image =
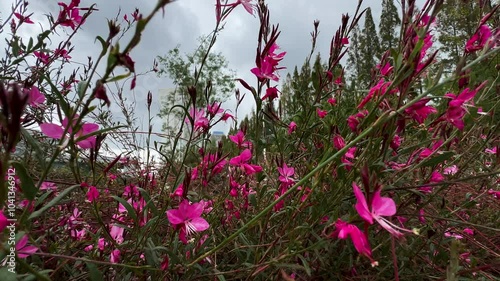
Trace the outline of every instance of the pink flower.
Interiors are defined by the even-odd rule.
[[[214,103],[207,105],[207,111],[211,117],[213,117],[218,114],[224,112],[224,111],[221,107],[221,103],[214,102]]]
[[[331,97],[326,101],[330,104],[330,105],[335,106],[337,102],[337,100],[335,98]]]
[[[390,75],[393,69],[393,65],[392,67],[388,61],[382,68],[381,65],[377,65],[377,68],[380,69],[380,72],[382,76],[386,76]]]
[[[349,39],[347,37],[343,37],[341,40],[341,42],[344,46],[345,45],[349,44]]]
[[[115,240],[117,244],[119,244],[123,243],[124,239],[123,236],[124,230],[125,229],[114,224],[110,227],[110,236]],[[115,215],[113,215],[113,218],[118,219],[118,217],[115,213]]]
[[[116,249],[112,251],[110,257],[110,262],[113,263],[119,263],[121,259],[121,253],[119,249]]]
[[[194,108],[190,108],[190,115],[193,120],[194,124],[194,131],[204,131],[208,129],[209,127],[209,120],[206,118],[204,109],[200,109],[198,110]],[[186,119],[186,123],[189,123],[189,119],[187,117]]]
[[[36,51],[32,53],[36,56],[34,57],[37,57],[44,65],[45,63],[45,65],[49,63],[50,56],[46,53],[44,52],[40,52]]]
[[[457,95],[450,93],[445,94],[446,97],[451,98],[451,100],[448,105],[448,108],[446,114],[446,120],[458,129],[463,131],[464,125],[463,117],[466,113],[466,110],[465,106],[467,102],[472,101],[474,97],[480,89],[486,85],[486,81],[481,84],[475,89],[471,90],[468,88],[464,89],[459,95]]]
[[[336,231],[332,234],[340,239],[344,239],[350,238],[359,254],[360,254],[370,259],[373,267],[379,264],[375,261],[373,259],[370,245],[366,235],[356,226],[348,223],[340,219],[335,222]]]
[[[72,133],[75,126],[76,120],[80,117],[76,114],[74,118],[73,124],[69,125],[68,118],[65,118],[62,122],[62,126],[57,125],[52,123],[44,123],[40,124],[40,126],[42,133],[51,138],[59,139],[64,138],[64,130],[68,127],[68,134]],[[87,149],[95,147],[96,140],[96,136],[85,137],[85,136],[94,132],[98,130],[99,126],[93,123],[83,123],[78,131],[74,134],[75,140],[84,137],[85,138],[75,143],[82,149]]]
[[[28,245],[28,235],[24,235],[16,244],[16,246],[17,256],[20,258],[25,258],[30,256],[34,253],[38,251],[38,248],[34,246],[30,245]]]
[[[270,87],[266,89],[266,93],[262,98],[262,100],[269,99],[269,101],[272,101],[278,97],[278,90],[275,85],[274,87]]]
[[[361,119],[362,119],[368,115],[368,111],[367,110],[363,110],[354,115],[349,116],[347,120],[348,125],[350,129],[354,132],[357,132],[358,130],[358,126],[360,123]]]
[[[57,185],[56,187],[55,183],[51,182],[43,182],[40,187],[40,190],[49,190],[56,191],[57,189]]]
[[[238,148],[250,148],[252,147],[252,143],[249,141],[245,141],[245,137],[244,133],[240,130],[241,131],[238,131],[236,135],[230,135],[229,138],[230,140],[236,144],[237,144]]]
[[[40,105],[44,103],[46,99],[45,97],[39,90],[36,86],[32,86],[30,90],[24,89],[24,92],[28,94],[28,101],[30,105],[31,106],[36,108],[40,107]]]
[[[326,116],[328,112],[325,110],[321,110],[320,108],[316,108],[317,116],[318,114],[319,118],[323,119]]]
[[[295,172],[293,167],[289,167],[285,164],[287,163],[283,163],[283,166],[277,168],[280,175],[279,177],[279,181],[283,184],[287,186],[292,186],[295,181],[293,178]]]
[[[381,96],[384,95],[391,84],[391,82],[385,82],[384,79],[380,79],[378,83],[369,90],[369,92],[365,98],[361,101],[357,108],[360,109],[364,107],[370,100],[377,96]]]
[[[4,215],[3,211],[0,210],[0,233],[4,231],[3,230],[7,227],[8,223],[7,217]]]
[[[259,165],[248,164],[252,157],[252,153],[249,149],[245,149],[240,155],[233,158],[229,161],[230,165],[238,167],[244,172],[248,175],[251,175],[258,172],[262,171],[262,167],[258,166]]]
[[[166,212],[168,220],[171,224],[177,228],[180,228],[180,232],[179,237],[183,243],[187,244],[186,235],[189,236],[196,232],[200,232],[205,230],[209,228],[209,223],[205,219],[201,218],[204,208],[203,204],[197,203],[190,204],[187,200],[183,200],[179,205],[178,209],[171,209]]]
[[[76,7],[80,4],[80,0],[72,0],[70,4],[66,5],[65,3],[60,2],[57,4],[63,8],[60,12],[57,21],[61,26],[65,26],[70,27],[74,30],[78,26],[83,23],[83,19],[81,15],[80,17],[79,10],[80,9]]]
[[[333,138],[333,142],[335,149],[339,150],[345,147],[345,141],[342,136],[338,135],[335,135]]]
[[[224,6],[236,7],[237,6],[241,4],[249,14],[253,15],[253,5],[251,2],[254,0],[237,0],[236,2],[224,5],[220,5],[220,3],[218,2],[221,7]]]
[[[357,200],[355,207],[359,215],[368,223],[373,224],[374,220],[378,222],[381,226],[394,236],[399,237],[403,236],[403,234],[397,230],[403,230],[408,231],[397,226],[390,222],[383,217],[388,216],[393,216],[396,212],[396,207],[395,203],[391,198],[387,197],[381,197],[381,188],[374,192],[370,208],[363,193],[357,185],[353,182],[352,186],[353,186],[354,193]]]
[[[429,99],[422,99],[417,102],[406,109],[405,108],[405,112],[409,115],[416,121],[420,124],[422,124],[429,115],[433,113],[436,113],[437,111],[434,107],[425,105],[431,100]]]
[[[450,166],[444,169],[443,173],[446,175],[453,175],[457,173],[458,171],[458,167],[455,165],[451,165],[453,166]]]
[[[496,146],[492,148],[487,148],[485,149],[485,153],[493,154],[497,154],[497,146]]]
[[[86,195],[88,201],[92,202],[98,199],[99,195],[99,192],[95,186],[90,186]]]
[[[288,127],[288,135],[291,135],[296,129],[297,128],[297,124],[293,121],[291,121]]]
[[[71,55],[70,57],[67,50],[63,49],[55,49],[54,54],[55,55],[62,58],[66,61],[70,61],[68,60],[72,58]]]
[[[490,37],[491,37],[492,33],[490,29],[487,25],[481,25],[474,35],[469,39],[466,43],[465,49],[466,53],[471,53],[482,49],[486,44]]]
[[[276,75],[274,66],[268,61],[267,60],[263,60],[260,67],[252,68],[251,71],[252,73],[262,80],[267,79],[275,81],[279,81],[279,76]]]
[[[279,76],[275,73],[276,71],[285,68],[283,67],[277,67],[279,63],[283,58],[286,52],[284,52],[277,54],[274,52],[280,47],[274,42],[269,48],[266,54],[262,54],[260,60],[260,67],[258,64],[258,67],[251,69],[251,72],[258,77],[260,81],[267,79],[277,81],[279,80]]]
[[[14,16],[20,20],[20,23],[34,24],[34,23],[30,18],[31,15],[26,17],[22,15],[19,13],[14,13]]]

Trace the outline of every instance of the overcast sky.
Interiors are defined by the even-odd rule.
[[[310,50],[310,36],[314,20],[320,20],[320,32],[317,49],[326,56],[331,38],[340,24],[342,13],[353,15],[358,1],[352,0],[316,0],[312,1],[298,0],[268,0],[272,24],[279,23],[281,34],[277,41],[283,51],[287,53],[281,64],[288,68],[280,72],[281,77],[285,77],[288,70],[292,71],[295,65],[301,65]],[[146,28],[139,46],[130,55],[136,63],[135,69],[138,73],[145,72],[151,69],[153,61],[157,55],[163,55],[179,44],[182,52],[191,52],[197,47],[196,40],[199,36],[209,34],[215,26],[215,0],[179,0],[166,6],[164,17],[159,13]],[[228,17],[225,28],[219,37],[214,50],[222,53],[229,62],[229,67],[237,71],[237,76],[255,85],[257,80],[250,70],[254,65],[256,44],[259,26],[258,18],[251,16],[240,6]],[[94,40],[97,35],[107,36],[107,20],[116,17],[118,11],[121,10],[120,20],[125,13],[130,15],[137,7],[144,15],[149,14],[156,2],[152,0],[145,1],[129,0],[110,1],[82,0],[79,7],[88,7],[95,3],[98,11],[92,14],[72,42],[76,49],[71,53],[72,61],[86,63],[88,56],[96,58],[100,51],[100,44]],[[173,83],[166,77],[160,78],[152,74],[138,78],[136,90],[125,94],[129,100],[137,103],[136,116],[145,121],[148,116],[142,116],[145,112],[147,91],[153,92],[153,109],[156,114],[159,110],[160,104],[158,94],[159,89],[173,88]],[[59,10],[57,2],[65,0],[30,0],[27,13],[34,13],[31,18],[38,24],[24,26],[21,30],[25,36],[34,36],[41,31],[40,24],[46,28],[45,14],[51,13],[56,17]],[[379,20],[381,8],[381,0],[365,0],[362,7],[371,7],[375,22]],[[240,118],[252,111],[253,103],[252,99],[246,99],[239,113]],[[11,1],[4,0],[0,2],[0,18],[4,19],[6,11],[10,11]],[[234,110],[235,102],[231,100],[224,104],[226,109]],[[161,132],[161,120],[156,118],[155,131]],[[230,126],[220,126],[216,129],[227,132]],[[399,1],[395,1],[396,6],[400,7]],[[115,112],[115,106],[110,109]],[[54,41],[54,45],[60,42]]]

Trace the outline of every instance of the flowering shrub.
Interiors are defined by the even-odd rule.
[[[332,40],[327,63],[302,73],[307,87],[291,93],[311,95],[293,104],[298,110],[283,112],[276,104],[283,92],[279,83],[286,51],[280,51],[278,25],[273,25],[268,7],[261,1],[215,2],[216,24],[207,52],[211,51],[224,24],[230,24],[232,10],[243,9],[260,20],[255,66],[248,71],[255,76],[255,84],[238,78],[243,91],[252,95],[256,106],[254,116],[244,121],[235,120],[230,136],[215,143],[210,140],[211,129],[218,123],[237,119],[231,111],[223,109],[218,101],[199,108],[199,98],[210,100],[211,85],[205,85],[205,93],[199,93],[195,84],[183,90],[188,99],[177,106],[185,113],[178,136],[165,136],[174,140],[171,150],[149,145],[152,129],[146,132],[148,157],[137,159],[126,153],[103,158],[110,135],[128,149],[134,146],[121,130],[126,126],[111,124],[107,110],[113,99],[123,103],[122,88],[134,88],[140,75],[129,52],[140,47],[140,37],[157,11],[168,8],[169,0],[160,0],[147,17],[136,10],[121,21],[110,20],[108,37],[97,36],[103,51],[82,71],[75,70],[68,78],[57,75],[72,63],[69,40],[95,11],[95,7],[81,7],[78,0],[67,3],[60,2],[58,18],[49,17],[49,28],[33,40],[18,35],[20,26],[33,23],[26,1],[16,2],[8,21],[11,30],[2,67],[0,91],[1,167],[1,194],[0,230],[2,234],[1,260],[10,267],[0,270],[0,279],[30,278],[44,280],[80,279],[101,280],[283,279],[288,280],[383,279],[439,279],[458,280],[458,276],[489,279],[500,275],[496,260],[500,254],[497,216],[499,199],[498,98],[493,81],[475,81],[474,66],[498,55],[499,32],[485,25],[497,9],[483,16],[473,37],[464,43],[463,61],[449,77],[431,69],[440,63],[434,45],[433,28],[439,17],[440,1],[429,1],[419,13],[411,0],[405,10],[400,46],[384,53],[373,73],[371,85],[361,95],[345,86],[344,74],[350,66],[339,64],[349,48],[350,33],[364,12],[358,8],[353,18],[345,14]],[[68,35],[54,50],[47,49],[45,43],[62,30]],[[162,156],[161,167],[154,166],[148,151],[157,150]],[[119,81],[123,83],[116,97],[106,85]],[[314,53],[320,23],[315,21],[312,36]],[[120,103],[128,120],[134,114]],[[104,63],[106,72],[96,75],[99,64]],[[129,43],[123,44],[125,32],[132,32]],[[153,93],[148,93],[147,106],[150,111]],[[239,91],[235,91],[238,106],[243,101]],[[196,82],[203,63],[194,74]]]

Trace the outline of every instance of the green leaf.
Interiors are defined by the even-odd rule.
[[[89,271],[89,279],[92,281],[104,281],[104,278],[102,272],[100,272],[100,271],[95,264],[88,262],[86,262],[86,265]]]
[[[106,83],[118,81],[126,78],[130,76],[131,74],[131,72],[130,72],[120,75],[110,78],[106,81]]]
[[[97,36],[96,39],[97,40],[101,43],[102,47],[102,50],[100,56],[104,56],[106,53],[108,48],[108,44],[106,42],[101,36]]]
[[[67,188],[61,192],[53,199],[47,204],[42,207],[38,210],[32,213],[28,218],[30,220],[35,218],[43,214],[45,211],[54,206],[71,192],[76,188],[81,186],[79,185],[74,185],[72,186]]]
[[[88,83],[86,81],[82,81],[78,83],[77,88],[77,92],[80,99],[83,99],[84,95],[85,97],[85,92],[84,92],[87,87]]]
[[[426,167],[430,166],[434,166],[447,160],[451,158],[456,153],[448,151],[433,157],[427,160],[422,163],[422,166]]]
[[[39,142],[23,127],[21,127],[21,133],[23,137],[32,149],[34,149],[35,153],[36,156],[39,163],[40,167],[44,167],[46,166],[44,153]]]
[[[23,164],[22,164],[18,162],[12,161],[11,164],[16,169],[15,174],[19,177],[21,181],[21,185],[23,192],[25,196],[29,201],[34,200],[35,197],[38,191],[38,189],[34,184],[32,179],[29,175]]]
[[[302,262],[302,266],[303,265],[307,275],[310,276],[311,276],[311,269],[307,261],[303,256],[299,254],[298,257]]]
[[[120,197],[116,196],[113,196],[111,197],[120,203],[125,207],[127,211],[129,216],[133,219],[136,224],[137,222],[137,215],[135,209],[124,199]]]
[[[4,267],[0,268],[0,280],[5,281],[17,281],[17,274],[9,271],[9,268],[6,266],[2,266]]]

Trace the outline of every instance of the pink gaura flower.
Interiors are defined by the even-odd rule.
[[[491,36],[492,34],[491,29],[486,25],[481,25],[476,32],[466,43],[465,49],[466,53],[470,53],[483,49],[486,44]]]
[[[475,96],[480,89],[485,86],[487,81],[485,81],[476,88],[477,89],[472,90],[465,88],[458,96],[452,93],[448,93],[444,95],[447,97],[452,99],[451,100],[448,105],[448,108],[446,114],[446,120],[458,129],[463,131],[464,125],[463,118],[467,112],[465,107],[468,102],[473,100]]]
[[[258,166],[259,165],[248,164],[252,157],[252,153],[249,149],[245,149],[240,155],[233,158],[229,161],[230,165],[238,167],[244,172],[248,175],[251,175],[258,172],[262,171],[262,167]]]
[[[224,112],[224,109],[221,108],[221,103],[214,102],[214,103],[207,105],[207,111],[211,117],[213,117],[218,114]]]
[[[369,90],[369,92],[365,98],[361,101],[357,108],[360,109],[364,107],[370,100],[377,96],[381,96],[384,95],[391,84],[391,82],[385,82],[385,80],[384,79],[380,79],[378,83]]]
[[[293,178],[295,171],[293,167],[289,167],[285,164],[287,163],[283,163],[283,166],[277,168],[280,175],[279,177],[279,181],[283,184],[287,186],[292,186],[295,181]]]
[[[341,39],[341,43],[344,45],[348,45],[349,43],[349,39],[346,37],[344,37]]]
[[[485,149],[485,153],[493,154],[497,154],[498,148],[496,145],[495,147],[491,148],[487,148]]]
[[[348,223],[340,219],[335,222],[336,230],[332,235],[344,240],[350,238],[353,243],[355,248],[358,252],[360,254],[370,259],[372,266],[377,266],[378,262],[374,260],[373,261],[371,247],[368,240],[366,235],[356,226]]]
[[[382,67],[381,65],[377,65],[377,69],[379,69],[382,76],[386,76],[390,75],[394,67],[388,62]]]
[[[28,244],[28,235],[24,235],[16,244],[16,248],[17,256],[20,258],[25,258],[30,256],[34,253],[38,251],[38,248],[34,246]]]
[[[79,117],[77,114],[74,118],[73,124],[69,124],[68,118],[65,118],[62,122],[62,126],[51,123],[44,123],[40,124],[40,126],[42,133],[51,138],[58,139],[69,137],[64,135],[64,130],[68,127],[68,134],[72,134],[76,122]],[[93,123],[83,123],[78,131],[74,133],[75,140],[76,139],[84,138],[76,143],[79,147],[83,149],[87,149],[95,147],[96,140],[96,136],[84,137],[98,130],[99,126]]]
[[[230,140],[236,144],[237,144],[238,148],[250,148],[252,147],[252,143],[251,141],[247,141],[246,142],[244,133],[240,130],[241,131],[238,131],[236,135],[230,135],[229,138]]]
[[[20,20],[20,24],[22,23],[33,24],[35,23],[30,19],[31,14],[30,16],[26,16],[26,17],[22,15],[19,13],[14,13],[14,16]]]
[[[45,65],[49,63],[50,56],[46,53],[44,52],[40,52],[37,51],[33,52],[34,56],[38,58],[44,65],[45,63]]]
[[[40,187],[40,190],[46,190],[51,191],[49,190],[56,191],[57,189],[57,187],[55,183],[51,182],[46,182],[46,181],[42,183]]]
[[[220,5],[220,3],[218,2],[220,6],[222,7],[223,6],[236,7],[241,4],[244,8],[249,14],[253,15],[253,10],[254,8],[252,2],[254,0],[237,0],[236,2],[223,5]]]
[[[171,209],[166,212],[168,220],[171,224],[177,228],[180,228],[179,238],[183,243],[187,244],[186,234],[188,237],[196,232],[200,232],[205,230],[209,228],[209,223],[204,219],[201,216],[204,210],[204,205],[200,203],[196,203],[190,204],[187,200],[183,200],[179,205],[178,209]]]
[[[381,197],[381,189],[376,190],[373,195],[370,206],[369,206],[367,201],[363,193],[354,181],[352,185],[353,187],[354,193],[357,200],[355,207],[359,215],[368,223],[373,224],[374,220],[376,221],[385,229],[391,234],[397,238],[403,236],[403,234],[397,230],[401,230],[411,232],[410,230],[403,229],[397,226],[383,217],[387,217],[395,215],[396,211],[396,207],[395,203],[391,198],[387,197]]]
[[[334,106],[337,104],[337,100],[335,98],[331,97],[326,101],[331,105]]]
[[[110,255],[110,262],[113,263],[119,263],[121,259],[121,253],[119,249],[116,249],[112,251]]]
[[[258,67],[251,69],[251,72],[258,77],[260,81],[267,79],[277,81],[279,81],[279,77],[276,73],[276,71],[285,68],[283,67],[277,67],[279,63],[283,58],[286,53],[287,52],[283,52],[278,54],[275,53],[279,46],[274,42],[269,48],[266,54],[262,54],[260,62],[260,67],[258,64]]]
[[[193,120],[194,124],[194,131],[203,131],[208,130],[209,126],[209,121],[207,117],[206,116],[204,109],[200,109],[198,110],[194,108],[190,108],[190,115]],[[185,121],[188,124],[190,121],[187,117]]]
[[[426,105],[430,100],[431,99],[422,99],[417,102],[409,107],[405,109],[405,113],[409,115],[416,121],[420,124],[422,124],[429,115],[433,113],[436,113],[437,111],[434,107]]]
[[[288,135],[291,135],[297,128],[297,124],[293,121],[291,121],[288,127]]]
[[[458,171],[458,167],[455,165],[451,165],[453,166],[446,167],[443,172],[443,174],[448,175],[453,175],[457,173]]]
[[[69,52],[67,50],[63,49],[55,49],[54,54],[55,56],[63,58],[66,61],[70,61],[68,60],[72,58],[73,57],[69,56]]]
[[[262,100],[269,99],[269,101],[272,101],[278,97],[278,90],[275,85],[274,87],[270,87],[266,89],[266,94],[261,98]]]
[[[252,68],[250,71],[260,79],[267,79],[275,81],[279,81],[279,76],[275,74],[276,69],[275,68],[273,64],[267,60],[263,60],[260,67]]]
[[[317,116],[318,114],[319,118],[323,119],[326,116],[328,112],[325,110],[321,110],[320,108],[316,108]]]
[[[87,192],[86,196],[88,201],[91,202],[92,202],[98,199],[99,197],[99,192],[95,186],[90,186]]]
[[[7,217],[4,215],[3,211],[0,210],[0,233],[4,231],[3,230],[7,227],[8,223]]]
[[[351,131],[356,132],[358,131],[358,125],[359,125],[361,120],[368,115],[368,111],[367,110],[363,110],[354,115],[349,116],[347,120],[348,125],[351,130]]]
[[[41,107],[41,103],[42,105],[44,103],[46,99],[43,93],[42,94],[36,86],[32,86],[30,90],[26,89],[22,90],[28,95],[28,102],[32,107],[37,108]]]
[[[75,31],[76,27],[83,23],[83,17],[79,14],[79,10],[80,10],[78,7],[80,3],[80,0],[72,0],[70,4],[66,5],[65,3],[59,2],[58,5],[63,8],[62,9],[59,14],[57,22],[58,23],[62,26],[71,27]]]

